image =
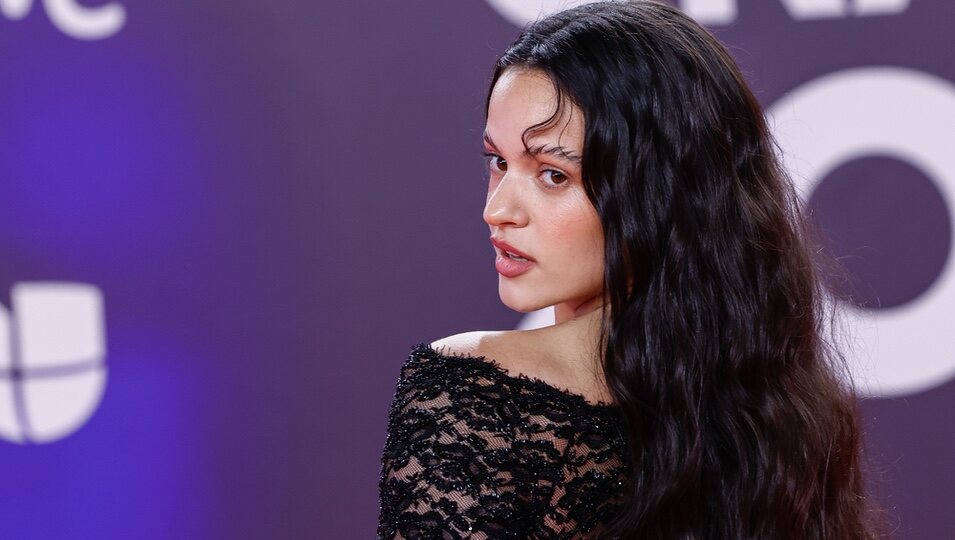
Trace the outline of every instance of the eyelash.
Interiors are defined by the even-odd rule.
[[[564,179],[561,182],[553,184],[548,184],[545,186],[549,189],[555,189],[559,187],[568,181],[569,177],[564,173],[558,170],[554,169],[545,169],[541,172],[549,172],[554,173],[558,175]],[[489,168],[494,159],[499,159],[503,160],[499,155],[491,153],[485,151],[483,154]]]

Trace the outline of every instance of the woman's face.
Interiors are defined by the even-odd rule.
[[[515,311],[528,312],[554,305],[558,323],[585,313],[598,306],[603,284],[603,236],[598,214],[587,197],[581,180],[580,165],[584,133],[584,118],[579,108],[567,102],[560,117],[545,130],[528,134],[526,149],[521,136],[527,128],[549,118],[557,106],[557,93],[548,77],[543,71],[507,68],[498,79],[491,93],[484,137],[489,175],[487,199],[483,217],[490,227],[492,241],[504,242],[526,256],[527,262],[511,260],[499,245],[494,247],[499,278],[499,293],[503,303]]]

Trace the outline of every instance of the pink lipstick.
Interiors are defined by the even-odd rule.
[[[528,271],[536,262],[526,254],[503,241],[492,236],[490,239],[496,250],[495,267],[498,273],[506,277],[511,278],[516,277]]]

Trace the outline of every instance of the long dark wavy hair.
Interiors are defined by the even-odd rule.
[[[605,239],[605,303],[601,339],[606,383],[626,419],[630,452],[629,502],[624,513],[602,532],[604,538],[649,539],[866,539],[882,537],[886,523],[864,488],[863,444],[857,398],[844,358],[825,331],[833,328],[824,276],[834,265],[816,256],[817,232],[800,208],[801,202],[785,170],[761,108],[731,56],[711,33],[676,8],[658,1],[592,3],[554,14],[528,26],[496,62],[487,98],[505,68],[539,69],[548,75],[558,93],[558,105],[551,119],[529,128],[524,137],[558,119],[567,99],[584,111],[585,128],[581,174],[589,199],[600,216]]]

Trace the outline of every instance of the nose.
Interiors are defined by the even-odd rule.
[[[523,200],[522,187],[519,177],[510,170],[496,183],[489,183],[488,195],[483,214],[483,218],[487,224],[493,227],[508,225],[522,227],[527,224],[528,217]]]

